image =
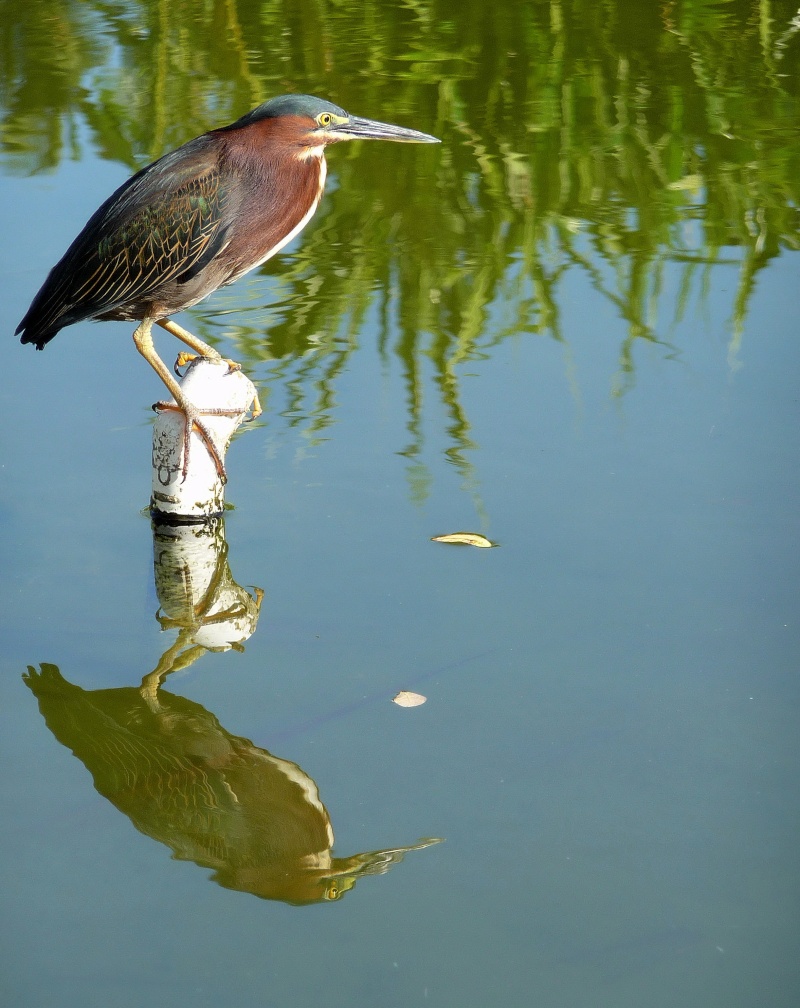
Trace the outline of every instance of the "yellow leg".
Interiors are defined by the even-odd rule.
[[[178,383],[156,352],[152,339],[152,325],[154,320],[145,318],[132,335],[137,349],[156,372],[175,400],[178,409],[184,414],[186,419],[184,435],[182,475],[185,480],[188,471],[190,435],[193,428],[197,430],[205,444],[214,462],[217,473],[222,482],[226,481],[225,468],[212,436],[200,417],[204,415],[218,415],[235,416],[240,414],[238,410],[211,409],[199,410],[185,398]],[[176,409],[172,404],[159,402],[153,408],[160,409]],[[221,360],[220,354],[212,350],[212,360]]]

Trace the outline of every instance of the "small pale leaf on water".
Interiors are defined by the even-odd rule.
[[[432,537],[431,541],[462,545],[469,545],[482,548],[491,548],[500,545],[491,541],[481,534],[468,532],[458,532],[454,533]]]
[[[401,691],[393,698],[393,702],[398,705],[404,707],[413,707],[418,706],[426,702],[427,698],[417,693],[408,691]]]

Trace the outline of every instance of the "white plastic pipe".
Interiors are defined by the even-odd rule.
[[[224,485],[217,472],[215,463],[203,439],[196,429],[191,430],[189,442],[189,461],[185,479],[183,475],[184,460],[183,455],[185,420],[184,414],[177,410],[166,409],[160,412],[153,428],[151,513],[154,520],[169,523],[199,523],[223,514],[224,507]],[[201,419],[211,435],[223,462],[233,433],[243,421],[256,396],[255,387],[241,370],[231,371],[226,362],[214,362],[206,358],[198,358],[191,362],[180,384],[185,397],[201,411],[211,409],[236,410],[234,415],[202,415]]]

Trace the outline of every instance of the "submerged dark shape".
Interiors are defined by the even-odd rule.
[[[162,690],[123,688],[87,691],[65,680],[56,665],[43,663],[39,671],[30,666],[24,680],[37,698],[42,715],[55,737],[81,760],[92,775],[96,790],[128,817],[138,830],[169,847],[176,859],[192,861],[213,871],[212,878],[223,887],[297,905],[340,899],[362,876],[384,874],[409,851],[440,842],[436,839],[424,839],[411,846],[361,853],[346,857],[333,857],[333,829],[315,783],[299,766],[226,731],[214,715],[195,702]]]
[[[156,371],[187,418],[185,447],[194,424],[213,457],[220,477],[225,477],[223,464],[199,412],[182,395],[179,385],[153,347],[151,328],[156,322],[202,356],[220,361],[218,352],[169,319],[267,260],[297,235],[313,216],[323,192],[326,174],[325,146],[352,139],[377,139],[416,143],[438,142],[436,138],[413,130],[353,116],[330,102],[308,95],[285,95],[266,102],[228,126],[205,133],[138,172],[101,205],[49,275],[17,329],[23,343],[32,343],[40,350],[64,327],[86,319],[140,321],[132,337],[138,350]],[[184,476],[189,453],[184,450]],[[261,411],[256,400],[254,415]]]

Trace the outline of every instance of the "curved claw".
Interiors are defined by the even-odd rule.
[[[173,365],[173,372],[180,378],[185,377],[179,369],[183,367],[192,361],[197,359],[198,355],[182,351],[177,356]]]

